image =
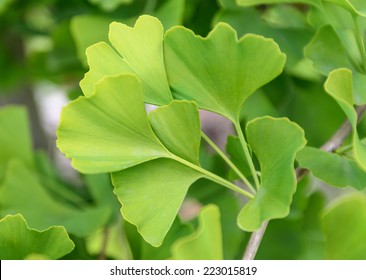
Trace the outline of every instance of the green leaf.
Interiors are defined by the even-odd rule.
[[[168,105],[160,107],[149,114],[149,118],[151,126],[155,134],[162,142],[169,151],[182,158],[198,165],[199,165],[199,153],[201,134],[198,110],[196,105],[192,102],[184,101],[173,101]]]
[[[42,257],[42,259],[46,258],[51,259],[58,259],[72,251],[74,249],[74,245],[68,236],[66,230],[62,227],[53,226],[44,231],[37,231],[29,228],[24,219],[20,214],[15,215],[9,215],[0,220],[0,259],[5,260],[19,260],[31,257],[33,258],[37,255]]]
[[[331,72],[328,77],[326,81],[324,86],[327,93],[329,94],[335,99],[346,115],[352,126],[353,130],[353,136],[354,156],[357,163],[366,171],[366,146],[362,144],[357,131],[357,113],[353,106],[358,100],[362,99],[362,103],[366,103],[366,98],[364,99],[354,94],[353,87],[353,83],[352,72],[348,69],[338,69]]]
[[[355,15],[359,15],[365,17],[366,17],[366,2],[361,0],[325,0],[332,3],[333,3],[342,7],[351,13]]]
[[[163,55],[163,28],[159,20],[153,17],[144,15],[140,17],[133,28],[120,23],[114,22],[110,25],[109,35],[109,39],[113,47],[119,53],[117,53],[107,44],[102,42],[92,46],[87,49],[88,62],[90,66],[90,70],[85,76],[80,84],[85,95],[89,96],[93,94],[95,85],[105,76],[114,75],[118,75],[122,73],[131,73],[135,74],[141,79],[144,98],[145,102],[163,106],[173,100],[166,77]]]
[[[240,138],[230,135],[227,140],[226,150],[230,157],[230,160],[235,164],[245,177],[249,178],[251,175],[250,169],[244,153],[239,139]]]
[[[337,187],[345,187],[350,186],[360,190],[366,188],[366,172],[360,168],[358,164],[355,161],[337,154],[331,153],[310,147],[306,147],[297,154],[296,158],[302,168],[309,169],[313,175],[330,185]]]
[[[44,186],[39,183],[35,174],[28,170],[24,165],[17,161],[11,161],[8,166],[6,177],[3,184],[0,187],[0,211],[1,215],[19,213],[23,215],[31,227],[39,230],[43,230],[55,225],[64,226],[68,232],[77,236],[85,237],[93,232],[100,227],[106,224],[111,214],[109,207],[91,207],[77,208],[54,198],[48,193]]]
[[[29,125],[28,123],[26,110],[22,107],[12,106],[8,106],[0,110],[0,148],[0,183],[3,181],[5,173],[6,166],[10,159],[15,158],[22,161],[25,164],[30,167],[33,163],[33,157],[32,144]]]
[[[87,60],[85,54],[86,49],[91,45],[96,43],[100,41],[108,41],[108,33],[109,25],[112,21],[111,19],[104,17],[97,16],[93,15],[79,15],[74,17],[73,17],[70,23],[70,27],[71,33],[75,42],[79,59],[83,64],[85,66],[87,66]]]
[[[238,5],[245,6],[249,6],[266,4],[270,4],[287,3],[302,3],[312,5],[316,5],[316,6],[320,5],[320,1],[322,0],[236,0],[238,4]]]
[[[166,30],[176,25],[180,25],[183,24],[185,5],[186,0],[168,0],[158,8],[154,14],[162,23],[164,27]]]
[[[201,211],[199,217],[199,227],[195,233],[177,240],[172,247],[172,258],[178,260],[223,260],[222,236],[221,232],[220,213],[219,208],[215,205],[206,205]]]
[[[315,68],[316,68],[326,75],[333,70],[337,68],[344,67],[348,68],[353,69],[353,65],[349,62],[346,50],[335,30],[332,26],[326,25],[321,27],[311,41],[305,48],[305,56],[313,61]]]
[[[109,12],[113,11],[119,7],[120,5],[124,5],[132,3],[135,0],[87,0],[91,3],[95,5],[97,5],[102,9],[107,12]]]
[[[288,215],[293,195],[296,189],[296,179],[294,169],[294,162],[296,153],[304,147],[306,143],[303,130],[296,124],[284,118],[276,119],[269,117],[262,117],[254,120],[248,123],[246,127],[248,142],[259,161],[261,169],[261,186],[255,197],[248,202],[243,208],[239,214],[238,219],[238,224],[244,231],[254,231],[258,229],[264,221],[277,218],[282,218]]]
[[[227,24],[219,23],[205,39],[196,35],[191,31],[183,27],[174,27],[167,32],[164,40],[165,60],[168,78],[174,97],[179,99],[196,101],[200,108],[219,113],[234,122],[238,120],[241,107],[247,98],[257,89],[272,80],[281,73],[286,59],[284,54],[279,50],[278,46],[273,40],[250,34],[245,36],[238,40],[235,30]]]
[[[148,243],[156,247],[161,245],[164,238],[172,224],[176,215],[191,184],[204,175],[175,161],[168,159],[157,159],[119,172],[113,173],[112,178],[115,189],[114,191],[122,205],[121,211],[124,218],[129,222],[136,225],[138,231]]]
[[[326,236],[326,258],[336,260],[342,259],[361,260],[365,260],[366,256],[366,244],[365,240],[366,232],[366,196],[360,193],[358,194],[353,194],[349,196],[341,198],[325,211],[323,221],[324,232]]]
[[[167,156],[168,152],[152,131],[147,118],[141,92],[141,85],[134,75],[125,74],[120,76],[104,78],[96,87],[96,93],[89,97],[81,97],[63,108],[61,115],[61,119],[57,133],[58,137],[57,146],[67,157],[71,157],[73,166],[78,170],[85,173],[99,173],[117,171],[155,158]]]

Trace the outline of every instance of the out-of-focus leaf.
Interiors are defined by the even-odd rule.
[[[105,43],[98,43],[88,48],[87,51],[88,62],[90,69],[80,84],[86,97],[94,94],[95,86],[103,77],[111,75],[119,75],[122,73],[131,73],[135,74],[140,78],[145,102],[160,105],[168,104],[172,99],[166,76],[163,55],[163,27],[159,20],[151,16],[143,15],[137,20],[133,28],[120,23],[114,22],[110,25],[109,34],[109,40],[114,48]]]
[[[21,161],[30,168],[33,164],[33,157],[32,144],[29,125],[27,119],[27,114],[25,108],[13,106],[8,106],[0,110],[0,158],[0,183],[3,181],[5,173],[6,166],[10,159],[14,158]]]
[[[77,48],[78,56],[83,65],[87,67],[86,49],[90,46],[100,41],[108,41],[108,34],[109,26],[113,19],[111,19],[104,17],[92,15],[86,14],[88,15],[79,15],[72,18],[70,25],[71,32]]]
[[[124,5],[132,3],[135,0],[87,0],[91,3],[95,5],[97,5],[102,9],[107,12],[110,12],[114,10],[120,6],[120,5]]]
[[[366,244],[365,240],[366,232],[366,196],[360,193],[358,194],[353,194],[349,196],[341,198],[337,201],[325,211],[322,222],[323,222],[324,231],[326,238],[326,244],[325,246],[327,259],[349,259],[353,260],[358,259],[363,261],[366,257]]]
[[[100,255],[102,251],[105,258],[112,259],[121,260],[132,259],[132,254],[127,240],[125,235],[124,228],[124,223],[119,219],[115,223],[108,226],[103,229],[98,230],[95,234],[88,236],[86,244],[88,252],[93,255]],[[105,248],[102,247],[105,246]]]
[[[24,165],[17,161],[11,161],[8,165],[6,176],[4,182],[0,187],[0,211],[1,215],[19,213],[23,215],[27,221],[30,227],[40,230],[44,230],[51,226],[56,225],[64,226],[70,234],[83,237],[88,235],[95,231],[100,227],[106,224],[111,214],[109,208],[105,207],[95,208],[97,207],[87,207],[80,209],[71,206],[54,199],[38,181],[32,172],[27,169]]]
[[[191,31],[183,27],[174,27],[167,32],[164,41],[165,60],[168,78],[174,97],[179,99],[196,101],[200,108],[219,113],[234,122],[238,121],[241,107],[247,98],[257,89],[270,81],[280,74],[283,68],[286,58],[273,40],[254,35],[246,35],[238,40],[235,30],[227,24],[219,23],[205,39],[196,35]]]
[[[324,86],[326,91],[335,99],[346,115],[352,126],[353,130],[353,136],[354,156],[357,163],[366,171],[366,147],[361,141],[358,134],[357,129],[357,113],[353,106],[355,103],[358,104],[357,100],[361,100],[361,103],[366,103],[366,93],[361,97],[356,95],[356,93],[354,92],[352,72],[348,69],[341,68],[333,71],[329,74],[328,78]]]
[[[70,239],[65,229],[59,226],[53,226],[44,231],[38,231],[29,228],[24,218],[19,214],[15,215],[9,215],[0,220],[0,259],[5,260],[37,259],[58,259],[72,251],[74,248],[74,244]]]
[[[201,211],[199,218],[199,227],[195,233],[177,240],[172,248],[172,258],[178,260],[219,260],[223,259],[222,239],[220,219],[220,212],[218,207],[214,205],[206,205]]]
[[[320,5],[321,0],[236,0],[239,5],[245,6],[249,6],[265,4],[270,4],[289,3],[303,3],[313,5]]]
[[[286,13],[286,17],[279,16],[282,22],[274,18],[274,13],[279,13],[284,6],[276,6],[269,8],[263,15],[259,10],[254,7],[243,7],[235,5],[235,0],[225,0],[220,10],[215,17],[214,22],[226,22],[232,26],[238,33],[239,37],[249,33],[261,35],[268,38],[272,38],[279,46],[281,50],[285,53],[287,58],[285,68],[288,72],[297,77],[310,80],[319,80],[319,75],[314,69],[310,60],[304,58],[303,50],[304,46],[308,43],[314,34],[314,29],[308,24],[304,26],[307,19],[305,14],[299,16],[299,11],[292,7]],[[297,18],[296,27],[292,26],[294,19],[292,18]],[[274,20],[278,23],[273,23]]]
[[[314,62],[314,66],[323,73],[327,74],[336,68],[345,67],[352,69],[354,68],[349,61],[347,56],[347,52],[333,27],[329,25],[325,25],[320,28],[309,44],[305,47],[305,55]]]
[[[154,14],[162,23],[165,29],[167,30],[172,27],[176,25],[181,25],[183,24],[183,20],[185,5],[186,0],[167,0],[163,5],[156,10]]]
[[[258,229],[263,222],[271,219],[282,218],[288,215],[293,195],[296,189],[296,180],[294,170],[295,154],[304,147],[306,143],[303,130],[296,124],[284,118],[280,119],[275,119],[271,117],[262,117],[249,122],[246,129],[247,133],[248,142],[259,162],[261,170],[261,185],[255,197],[248,202],[239,213],[238,220],[239,227],[246,231],[254,231]]]
[[[366,172],[362,169],[359,166],[355,161],[337,154],[331,153],[310,147],[306,147],[297,154],[296,158],[300,166],[310,170],[313,175],[330,185],[337,187],[343,187],[350,186],[360,190],[366,188]]]
[[[227,140],[226,150],[227,152],[230,156],[231,161],[237,166],[244,176],[248,178],[252,176],[251,175],[250,169],[241,145],[239,138],[234,136],[230,135]]]

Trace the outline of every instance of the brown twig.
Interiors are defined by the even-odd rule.
[[[347,119],[333,135],[320,149],[325,151],[332,152],[342,145],[342,144],[352,131],[352,126]],[[254,259],[260,245],[268,224],[268,220],[261,225],[258,231],[252,233],[250,239],[246,248],[243,256],[243,260],[252,260]],[[307,175],[309,171],[306,169],[299,168],[295,169],[297,182],[299,182],[303,177]],[[366,112],[366,105],[356,107],[357,118],[359,122]]]

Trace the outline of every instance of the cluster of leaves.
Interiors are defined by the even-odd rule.
[[[10,107],[0,111],[0,126],[5,133],[0,138],[1,147],[7,147],[0,156],[0,216],[19,213],[23,215],[7,216],[0,221],[0,248],[22,248],[17,256],[8,250],[1,250],[3,258],[93,258],[99,253],[109,258],[162,259],[227,259],[240,258],[247,240],[245,232],[258,230],[264,221],[271,220],[257,258],[312,259],[365,259],[366,197],[362,191],[366,186],[366,148],[363,142],[364,124],[358,125],[357,106],[364,106],[366,59],[363,35],[366,27],[366,4],[349,0],[288,1],[272,0],[220,0],[212,31],[205,38],[182,26],[173,26],[183,21],[185,1],[164,1],[147,13],[155,16],[130,17],[125,23],[109,22],[120,18],[83,15],[74,17],[71,27],[81,61],[86,64],[83,50],[91,44],[86,53],[90,69],[80,84],[84,96],[77,98],[63,109],[58,132],[58,148],[72,160],[73,167],[84,174],[83,178],[84,192],[63,183],[45,156],[32,151],[25,113],[22,108]],[[199,109],[215,112],[231,121],[236,133],[228,138],[225,154],[200,128]],[[324,193],[310,191],[311,182],[308,178],[297,185],[294,166],[309,169],[315,177],[336,188],[352,187],[358,191],[335,202],[325,210]],[[343,146],[331,153],[319,148],[341,124],[345,114],[352,126],[352,135]],[[187,200],[203,206],[197,219],[183,224],[177,215]],[[89,1],[111,12],[123,2],[139,6],[143,1],[95,1]],[[144,104],[160,106],[147,115]],[[208,155],[202,142],[207,144],[218,154]],[[61,246],[44,246],[57,241]],[[20,235],[9,234],[16,229]],[[108,176],[110,172],[113,188]]]

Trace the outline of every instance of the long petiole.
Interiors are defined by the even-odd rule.
[[[217,152],[220,156],[232,169],[248,187],[255,195],[256,191],[254,187],[253,187],[251,183],[242,173],[236,166],[226,155],[203,131],[201,131],[201,135],[204,140]]]
[[[254,198],[254,195],[221,177],[205,169],[177,156],[173,154],[171,154],[170,158],[179,162],[205,175],[206,178],[217,183],[234,191],[241,194],[246,196],[251,199]]]
[[[234,125],[243,149],[245,156],[247,161],[256,186],[257,190],[261,189],[260,188],[260,185],[256,170],[250,154],[249,151],[247,143],[245,139],[239,122],[235,122]]]

